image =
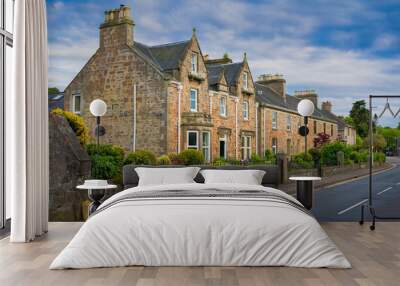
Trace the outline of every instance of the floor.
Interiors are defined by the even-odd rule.
[[[378,222],[376,231],[370,231],[368,224],[361,226],[353,222],[341,222],[339,223],[322,223],[323,227],[351,262],[353,266],[351,270],[329,269],[311,269],[276,267],[133,267],[101,269],[51,271],[47,268],[55,256],[59,253],[80,227],[81,223],[50,223],[50,231],[46,236],[28,244],[10,244],[7,238],[0,240],[0,285],[4,286],[31,285],[123,285],[150,286],[161,285],[173,286],[186,285],[225,285],[230,286],[241,285],[245,286],[278,285],[366,285],[400,285],[399,279],[400,267],[400,223],[394,222]]]

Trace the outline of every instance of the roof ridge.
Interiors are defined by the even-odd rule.
[[[146,47],[149,47],[151,50],[151,48],[155,48],[169,46],[181,44],[190,42],[190,40],[186,40],[182,41],[174,42],[163,44],[149,46]]]

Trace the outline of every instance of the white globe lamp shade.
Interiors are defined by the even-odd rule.
[[[314,105],[312,101],[308,99],[304,99],[299,102],[297,107],[298,113],[304,117],[307,117],[312,115],[314,111]]]
[[[96,99],[92,101],[90,105],[90,111],[92,114],[93,115],[97,117],[102,116],[106,113],[107,109],[107,105],[106,104],[103,100],[99,99]]]

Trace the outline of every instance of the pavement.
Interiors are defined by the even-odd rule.
[[[316,186],[316,190],[314,193],[314,200],[312,212],[319,221],[359,221],[361,211],[360,206],[368,201],[368,175],[357,179],[347,180],[341,183],[337,183],[340,178],[326,178],[325,183],[322,181],[320,186]],[[400,218],[400,158],[390,157],[387,162],[392,166],[385,170],[375,170],[373,177],[373,204],[375,207],[377,216],[386,217],[396,217]],[[370,218],[368,212],[366,212],[366,219]],[[336,181],[334,184],[329,184],[329,181]],[[362,172],[360,169],[360,176],[362,176]]]

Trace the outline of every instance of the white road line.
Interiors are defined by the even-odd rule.
[[[367,201],[368,201],[368,199],[364,199],[366,200],[360,201],[360,202],[349,207],[339,212],[338,211],[338,215],[341,215],[356,207],[361,205]]]
[[[387,191],[391,190],[393,187],[389,187],[385,189],[384,190],[377,193],[377,195],[380,195]]]
[[[397,182],[396,185],[400,185],[400,182]]]

